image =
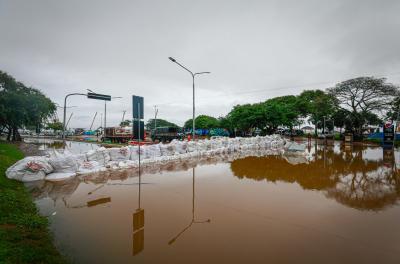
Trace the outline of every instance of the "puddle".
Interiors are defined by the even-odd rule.
[[[361,147],[345,148],[338,145],[328,148],[310,148],[311,160],[302,160],[295,156],[247,157],[230,162],[190,163],[160,171],[148,171],[139,178],[137,171],[108,171],[63,183],[44,182],[28,185],[42,214],[50,216],[51,226],[58,247],[75,262],[80,263],[273,263],[281,262],[298,263],[397,263],[400,255],[400,208],[399,204],[400,192],[399,152],[384,152],[381,148]]]

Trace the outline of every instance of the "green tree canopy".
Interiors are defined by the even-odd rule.
[[[315,129],[323,127],[323,120],[330,120],[334,119],[333,115],[338,109],[338,102],[336,98],[331,94],[329,94],[321,90],[306,90],[301,93],[298,97],[298,102],[299,110],[303,117],[308,117],[311,122],[315,125]],[[328,123],[331,124],[331,122]]]
[[[329,94],[337,98],[341,107],[351,112],[346,121],[346,127],[359,136],[362,136],[363,127],[367,124],[373,122],[378,122],[379,118],[376,114],[390,109],[391,103],[399,94],[399,88],[393,84],[387,83],[385,78],[363,77],[352,79],[339,83],[335,87],[328,89]]]
[[[31,87],[27,87],[22,83],[17,81],[11,76],[4,72],[0,71],[0,127],[6,127],[8,131],[8,140],[21,140],[17,129],[26,126],[39,126],[56,111],[56,105],[39,90]]]
[[[218,119],[215,118],[210,116],[204,115],[200,115],[196,117],[195,122],[196,129],[205,129],[218,128],[220,125]],[[184,125],[185,128],[190,128],[191,130],[193,122],[192,119],[190,119],[186,121]]]
[[[122,127],[131,126],[132,122],[131,120],[125,120],[121,122],[120,123],[121,128]]]
[[[62,131],[63,129],[63,123],[60,122],[56,120],[55,120],[52,122],[47,124],[47,128],[50,129],[52,129],[56,131]]]
[[[173,123],[163,119],[149,119],[146,124],[145,126],[147,130],[149,130],[154,129],[155,125],[155,123],[157,127],[179,127],[179,126]]]

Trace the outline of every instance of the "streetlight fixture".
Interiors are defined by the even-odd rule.
[[[196,75],[205,74],[209,74],[212,72],[200,72],[194,73],[171,57],[169,57],[169,61],[170,60],[178,65],[190,73],[192,77],[193,95],[193,125],[192,130],[193,140],[195,140],[195,77]]]

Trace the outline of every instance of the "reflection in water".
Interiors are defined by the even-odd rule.
[[[281,181],[300,184],[305,189],[324,191],[327,197],[332,198],[345,205],[362,210],[380,210],[397,202],[400,196],[400,183],[399,172],[396,166],[393,150],[383,150],[383,158],[364,158],[367,149],[364,147],[342,148],[337,153],[333,147],[322,147],[315,150],[313,159],[308,163],[296,163],[290,162],[283,156],[251,157],[231,162],[231,169],[234,175],[240,178],[248,178],[256,180],[267,180],[272,182]]]
[[[42,155],[55,150],[62,152],[64,148],[64,144],[62,140],[45,138],[37,138],[34,137],[30,138],[24,138],[24,142],[27,143],[37,145],[41,155]],[[65,149],[72,153],[76,154],[80,154],[85,152],[99,148],[99,147],[100,146],[95,143],[82,142],[70,141],[66,141],[65,145]]]
[[[145,213],[143,208],[141,208],[141,183],[142,185],[141,178],[142,178],[141,173],[140,167],[139,166],[138,175],[139,173],[138,196],[138,207],[134,213],[133,214],[133,234],[132,238],[133,240],[132,255],[134,256],[138,254],[143,251],[144,247],[144,219]]]
[[[211,221],[211,219],[203,220],[195,220],[195,168],[192,168],[192,218],[190,223],[181,231],[173,238],[168,242],[169,245],[173,244],[178,238],[194,224],[205,223],[210,223]]]
[[[111,197],[104,197],[106,198],[101,198],[93,200],[87,202],[87,207],[91,207],[101,204],[103,204],[111,202]]]
[[[400,206],[393,206],[399,199],[398,171],[394,162],[399,152],[383,152],[381,148],[360,148],[355,146],[347,150],[338,146],[323,148],[311,146],[309,156],[288,155],[245,158],[237,161],[216,159],[167,164],[162,165],[169,169],[144,167],[139,176],[137,169],[100,172],[92,175],[83,175],[65,182],[40,182],[28,184],[42,214],[50,217],[50,227],[62,252],[74,258],[72,262],[83,263],[264,263],[267,258],[271,263],[397,263],[400,250],[400,230],[397,224],[400,217]],[[146,245],[143,244],[146,226]]]

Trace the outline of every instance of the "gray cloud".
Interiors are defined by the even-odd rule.
[[[70,92],[83,92],[88,89],[125,98],[108,103],[108,124],[116,125],[122,117],[122,110],[131,111],[131,94],[145,96],[146,118],[153,117],[153,105],[159,105],[159,117],[181,124],[191,116],[191,76],[168,60],[167,56],[173,56],[194,71],[212,71],[210,75],[197,78],[197,113],[218,116],[226,114],[234,104],[262,101],[273,96],[298,93],[305,89],[328,87],[336,82],[361,75],[387,76],[390,82],[400,83],[400,54],[397,50],[400,45],[399,25],[400,19],[397,14],[400,9],[398,1],[181,1],[14,1],[0,0],[0,69],[8,72],[26,84],[39,88],[57,103],[62,104],[64,95]],[[76,127],[89,126],[91,118],[83,118],[103,111],[104,103],[76,97],[69,103],[80,107],[69,109],[75,113],[70,125]]]

